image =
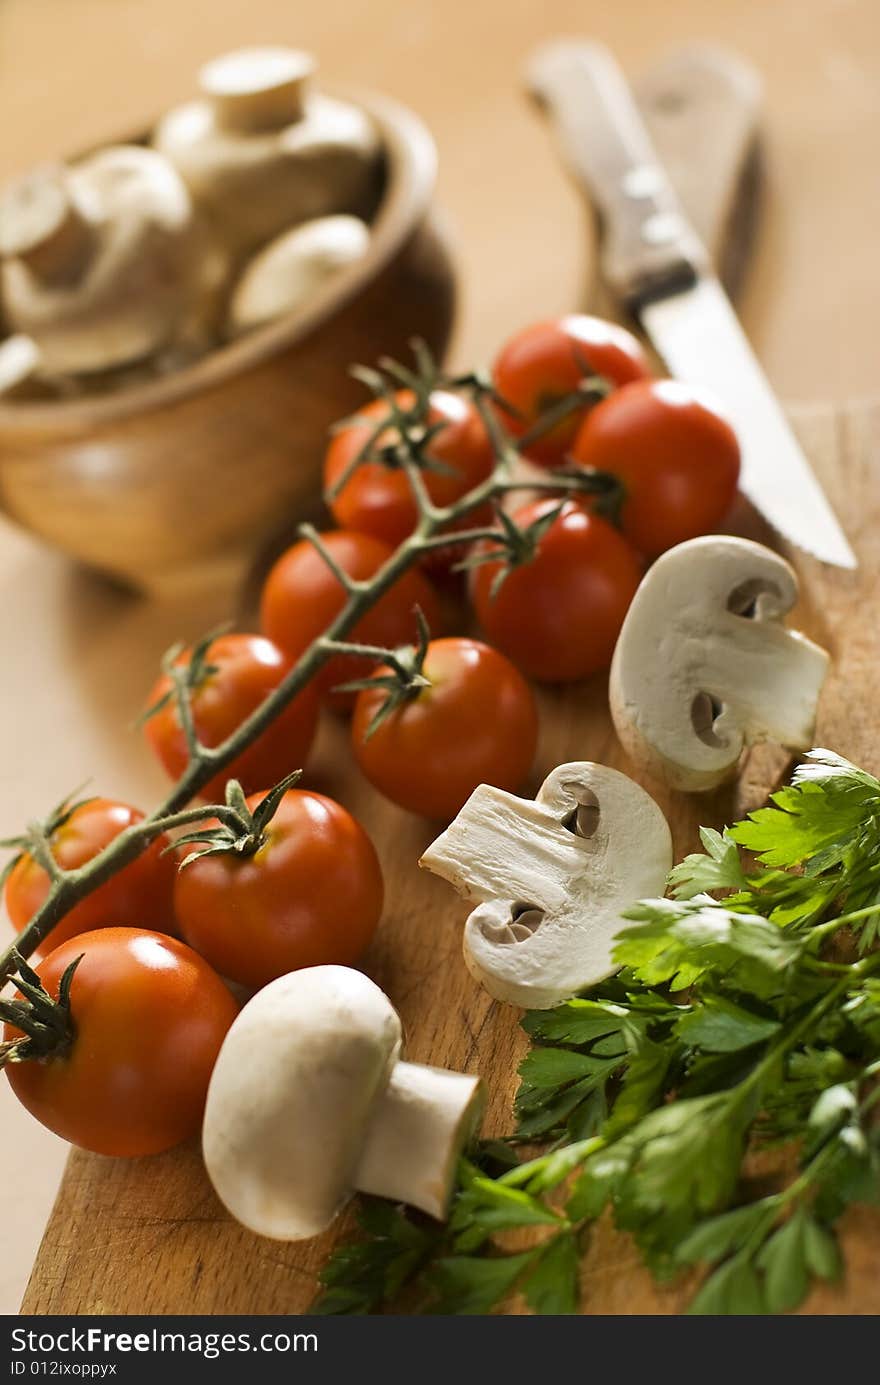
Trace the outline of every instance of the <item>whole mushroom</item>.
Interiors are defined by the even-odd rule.
[[[356,1190],[411,1204],[441,1220],[446,1215],[461,1151],[473,1133],[482,1112],[483,1096],[479,1077],[402,1061],[402,1030],[398,1016],[384,993],[362,973],[341,966],[321,966],[293,972],[269,984],[248,1002],[225,1037],[209,1086],[203,1129],[203,1153],[208,1174],[221,1201],[238,1221],[258,1234],[278,1240],[300,1240],[322,1233]]]
[[[610,671],[610,705],[617,734],[633,762],[672,787],[690,791],[709,790],[734,774],[744,746],[771,740],[791,750],[806,750],[813,742],[818,701],[830,660],[825,650],[781,623],[799,597],[795,571],[778,555],[756,543],[735,537],[707,536],[685,542],[660,557],[642,580],[622,627]]]
[[[316,62],[308,53],[281,47],[239,49],[207,63],[198,76],[202,96],[169,112],[156,127],[152,143],[174,163],[189,188],[196,206],[235,257],[246,257],[283,230],[303,221],[336,212],[362,210],[371,199],[379,152],[378,134],[368,116],[359,107],[310,90]]]
[[[304,308],[327,280],[363,256],[369,247],[369,229],[363,221],[351,215],[340,214],[315,219],[284,233],[271,242],[250,261],[234,289],[228,315],[227,336],[236,336],[284,314]]]
[[[466,921],[463,946],[468,967],[493,998],[524,1007],[549,1008],[616,971],[612,955],[614,937],[625,924],[623,910],[641,898],[662,895],[672,862],[672,844],[668,825],[658,805],[637,783],[611,768],[589,762],[574,762],[557,767],[545,781],[533,802],[486,785],[477,788],[451,825],[423,854],[420,865],[450,882],[468,900],[478,904]]]
[[[102,150],[74,166],[43,168],[9,186],[0,204],[0,249],[4,305],[12,331],[31,339],[39,356],[39,369],[49,375],[89,373],[113,369],[152,355],[171,340],[190,305],[197,276],[192,210],[187,190],[172,166],[154,151],[136,147],[119,146]]]

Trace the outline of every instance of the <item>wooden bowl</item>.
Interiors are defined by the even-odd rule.
[[[283,317],[167,376],[104,395],[62,402],[0,404],[0,508],[18,524],[70,555],[138,589],[173,594],[183,582],[229,582],[243,575],[263,547],[316,504],[328,426],[364,401],[364,390],[348,374],[352,363],[374,363],[382,353],[405,358],[411,338],[422,336],[439,358],[446,345],[453,315],[454,283],[448,253],[430,212],[436,174],[436,150],[430,134],[415,115],[387,98],[358,92],[342,94],[364,107],[378,124],[386,149],[385,183],[367,255],[328,282],[303,311]]]

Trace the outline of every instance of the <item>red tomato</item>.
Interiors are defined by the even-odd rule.
[[[202,857],[179,871],[174,895],[184,936],[221,974],[255,989],[294,969],[329,963],[350,965],[366,950],[378,923],[383,903],[383,880],[375,848],[358,822],[340,804],[318,793],[289,790],[265,830],[264,844],[250,857],[229,853]],[[265,795],[257,794],[248,801],[254,809]]]
[[[445,424],[431,442],[429,456],[445,469],[422,471],[429,497],[439,506],[446,506],[461,498],[491,474],[496,458],[479,413],[471,402],[444,390],[432,393],[427,425]],[[377,461],[362,463],[330,504],[334,518],[341,527],[367,533],[395,547],[413,531],[418,517],[409,480],[404,470]],[[332,438],[325,458],[324,488],[328,492],[368,441],[376,424],[389,414],[388,402],[377,398],[361,410],[355,420]],[[471,512],[457,527],[482,524],[491,516],[491,506]],[[391,426],[377,438],[377,447],[393,444],[399,436]],[[395,396],[402,409],[413,407],[413,392],[401,389]],[[439,550],[447,563],[460,555],[455,548]]]
[[[683,541],[714,530],[725,516],[735,496],[740,468],[740,452],[735,432],[706,396],[677,381],[640,381],[626,386],[597,405],[587,416],[574,443],[573,456],[580,464],[613,473],[624,482],[625,498],[621,514],[622,530],[639,550],[652,558]]]
[[[505,411],[501,414],[509,431],[518,437],[530,429],[545,412],[571,392],[592,372],[605,378],[614,388],[650,375],[649,363],[637,339],[624,328],[587,315],[573,314],[554,320],[536,323],[515,334],[504,346],[495,363],[492,379],[500,396],[517,410],[518,417]],[[568,416],[525,448],[525,455],[538,464],[549,468],[563,464],[582,420],[590,405]]]
[[[226,987],[205,961],[183,943],[154,932],[124,928],[108,928],[67,940],[36,968],[45,988],[54,998],[66,967],[82,954],[69,993],[76,1037],[66,1055],[11,1064],[5,1070],[16,1096],[37,1120],[67,1141],[103,1155],[136,1156],[161,1152],[196,1134],[200,1126],[208,1084],[219,1049],[238,1008]],[[18,1031],[6,1025],[5,1039],[18,1037]]]
[[[608,667],[624,617],[643,573],[640,559],[628,542],[607,522],[569,500],[539,542],[533,560],[512,568],[494,597],[490,591],[501,564],[489,563],[476,567],[471,574],[471,592],[478,618],[490,641],[507,654],[527,675],[543,681],[558,682],[577,680]],[[559,504],[556,499],[545,499],[526,506],[513,517],[523,528]]]
[[[221,743],[274,691],[292,667],[292,660],[268,639],[252,634],[226,634],[211,642],[205,661],[216,669],[201,681],[192,693],[193,720],[201,742],[211,748]],[[307,685],[255,742],[205,786],[200,795],[208,801],[223,801],[227,779],[238,778],[246,793],[268,788],[304,764],[317,727],[318,697],[314,687]],[[171,699],[144,724],[145,737],[173,779],[179,778],[189,763],[186,742],[175,701]],[[157,703],[173,685],[166,674],[155,685],[147,706]],[[190,657],[186,650],[176,662],[184,665]]]
[[[537,745],[538,719],[534,696],[521,674],[503,655],[483,643],[467,638],[446,638],[430,642],[422,669],[430,683],[386,718],[368,738],[367,731],[385,696],[381,690],[363,690],[358,696],[352,726],[352,741],[355,757],[366,777],[383,794],[402,807],[429,818],[451,820],[477,786],[484,782],[513,792],[521,786],[531,767]]]
[[[177,934],[173,905],[173,891],[176,865],[171,855],[161,855],[170,840],[163,836],[156,839],[142,855],[74,906],[50,933],[40,949],[45,954],[77,934],[113,926],[146,927]],[[50,836],[52,851],[60,867],[73,870],[91,860],[126,828],[143,820],[144,814],[129,805],[104,798],[94,798],[73,809],[69,817]],[[7,877],[4,896],[6,908],[13,926],[20,932],[45,901],[49,888],[49,877],[27,852],[22,854]]]
[[[296,659],[333,622],[347,600],[342,586],[308,540],[293,545],[278,560],[268,575],[262,594],[261,621],[266,634]],[[416,607],[420,606],[432,631],[441,628],[441,611],[436,593],[422,573],[411,568],[397,582],[358,623],[349,637],[350,641],[391,648],[417,640]],[[356,580],[372,577],[394,553],[392,547],[368,535],[339,529],[321,536],[330,553],[345,572]],[[315,680],[320,693],[326,696],[334,686],[367,675],[373,665],[364,659],[339,655],[327,661]],[[338,707],[352,707],[355,696],[348,694],[333,697]]]

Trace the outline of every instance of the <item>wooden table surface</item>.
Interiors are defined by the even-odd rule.
[[[522,61],[534,41],[552,34],[583,32],[584,4],[549,0],[490,0],[457,9],[429,0],[372,0],[368,7],[330,0],[295,19],[281,0],[217,0],[209,7],[184,7],[169,0],[4,0],[0,14],[0,176],[139,122],[190,89],[192,70],[202,58],[241,42],[284,41],[312,47],[333,77],[383,88],[419,109],[437,136],[441,160],[440,196],[457,236],[463,294],[454,356],[461,362],[487,358],[501,336],[527,319],[578,305],[590,276],[590,245],[581,208],[551,153],[548,137],[518,93]],[[698,0],[626,0],[603,14],[599,36],[612,44],[628,69],[635,73],[670,42],[703,36],[727,43],[759,65],[767,83],[768,202],[761,242],[740,304],[742,316],[780,393],[793,400],[837,400],[875,392],[880,384],[876,343],[880,282],[875,267],[880,185],[875,173],[880,117],[880,13],[872,0],[717,0],[710,10]],[[224,610],[150,605],[112,591],[5,527],[0,530],[0,612],[6,716],[0,738],[0,832],[11,831],[91,774],[102,790],[144,802],[156,797],[162,782],[128,729],[162,649],[177,635],[192,635]],[[0,1214],[32,1238],[52,1155],[40,1157],[41,1135],[23,1122],[3,1089],[2,1119],[17,1141],[15,1159],[0,1181]]]

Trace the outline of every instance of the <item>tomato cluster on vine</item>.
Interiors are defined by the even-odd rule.
[[[103,1153],[138,1154],[165,1148],[196,1131],[214,1058],[237,1008],[220,977],[253,990],[300,966],[357,963],[373,937],[383,908],[383,872],[365,829],[339,803],[306,788],[273,785],[307,766],[322,708],[351,718],[351,757],[374,788],[407,811],[448,822],[481,782],[516,792],[527,782],[538,743],[538,711],[532,684],[576,681],[604,671],[646,563],[666,548],[718,526],[734,498],[740,466],[736,437],[714,405],[677,383],[655,379],[637,339],[622,328],[579,315],[530,326],[503,346],[481,401],[445,380],[379,387],[379,396],[334,431],[327,450],[323,480],[335,528],[299,539],[275,561],[261,592],[259,633],[220,634],[174,656],[148,699],[145,738],[173,779],[185,774],[194,745],[220,746],[273,694],[344,609],[353,589],[380,573],[422,522],[425,503],[443,512],[492,481],[502,460],[519,455],[516,490],[538,496],[502,509],[498,496],[460,509],[376,601],[304,686],[233,761],[202,784],[201,797],[225,806],[221,820],[204,822],[180,844],[163,835],[63,916],[42,943],[46,957],[23,987],[64,991],[70,1035],[41,1061],[9,1063],[10,1080],[26,1106],[65,1138]],[[6,911],[21,931],[50,895],[52,860],[66,872],[84,867],[144,816],[129,805],[98,797],[68,807],[45,831],[49,863],[25,842],[5,882]],[[44,1037],[37,1022],[26,1037],[8,1020],[5,1043],[38,1058]]]

